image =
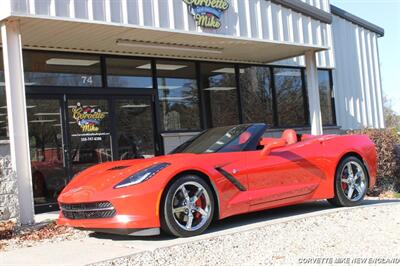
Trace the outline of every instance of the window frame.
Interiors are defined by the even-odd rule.
[[[276,126],[275,124],[273,128],[300,128],[309,127],[311,126],[310,121],[309,106],[308,99],[308,95],[305,77],[305,67],[286,66],[275,65],[271,66],[272,70],[273,82],[272,81],[273,85],[274,96],[273,94],[275,108],[277,108],[274,110],[276,117],[276,122],[275,120]],[[304,119],[304,124],[294,125],[288,125],[282,124],[279,120],[278,103],[276,95],[277,89],[276,85],[275,72],[274,70],[279,68],[292,69],[296,69],[300,71],[300,78],[302,83],[301,86],[301,94],[303,99]]]
[[[74,86],[34,85],[25,85],[27,94],[34,95],[47,95],[50,90],[52,94],[76,94],[117,96],[130,95],[150,95],[152,98],[154,108],[153,108],[155,124],[155,131],[159,139],[158,143],[162,144],[162,133],[174,133],[199,132],[210,127],[210,115],[207,110],[205,103],[204,93],[202,89],[201,78],[201,63],[223,63],[232,64],[235,69],[239,123],[243,123],[243,95],[240,83],[240,67],[268,67],[271,74],[271,83],[273,118],[273,124],[269,125],[271,129],[287,128],[288,127],[279,123],[278,116],[276,93],[276,84],[274,72],[274,68],[285,68],[300,69],[302,78],[302,93],[304,101],[305,121],[304,125],[295,125],[290,127],[310,127],[310,119],[307,90],[305,80],[305,66],[289,66],[274,64],[256,64],[228,62],[219,62],[183,59],[179,58],[152,57],[123,55],[112,55],[97,53],[74,52],[60,51],[48,51],[40,50],[40,52],[55,52],[58,54],[70,54],[86,56],[88,55],[99,56],[100,62],[101,87]],[[176,130],[166,131],[162,130],[158,94],[158,89],[156,62],[158,60],[170,60],[194,63],[196,79],[198,88],[200,127],[196,130]],[[108,83],[106,59],[108,58],[139,60],[149,60],[151,65],[152,88],[109,87]],[[318,70],[325,70],[329,71],[330,87],[330,94],[333,95],[332,100],[332,118],[333,124],[324,126],[337,126],[337,122],[335,106],[335,98],[333,94],[334,89],[333,76],[333,70],[328,68],[318,68]],[[34,49],[25,49],[22,51],[39,51]],[[160,151],[163,147],[155,147]]]
[[[240,86],[238,77],[239,69],[238,71],[239,64],[227,62],[220,62],[198,61],[197,67],[198,69],[198,76],[197,74],[198,81],[198,85],[199,89],[201,114],[202,115],[201,120],[203,121],[202,126],[202,130],[214,127],[213,126],[212,115],[208,110],[212,110],[211,106],[206,103],[206,94],[204,86],[202,79],[204,77],[204,73],[202,71],[202,64],[216,64],[224,66],[231,65],[234,70],[234,77],[236,97],[236,105],[238,113],[237,117],[237,121],[239,124],[243,124],[242,113],[242,106],[240,92]],[[220,127],[222,126],[217,126]]]

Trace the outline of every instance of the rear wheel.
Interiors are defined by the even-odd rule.
[[[214,213],[214,197],[210,186],[201,178],[195,175],[186,175],[175,181],[168,189],[162,202],[161,221],[161,228],[167,233],[179,237],[188,237],[198,235],[208,228],[212,220]]]
[[[339,165],[336,172],[335,181],[335,197],[328,200],[332,205],[342,207],[349,207],[359,205],[365,197],[367,190],[369,181],[368,180],[368,174],[366,169],[362,161],[356,157],[350,156],[342,160]]]

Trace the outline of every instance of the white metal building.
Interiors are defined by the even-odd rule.
[[[18,176],[19,201],[22,210],[21,221],[26,224],[32,222],[34,210],[46,210],[52,207],[59,192],[76,171],[103,161],[151,156],[167,152],[180,143],[205,128],[235,123],[264,122],[270,124],[272,134],[286,127],[294,127],[304,131],[310,130],[313,134],[366,127],[383,128],[384,124],[378,48],[378,38],[384,35],[383,29],[329,4],[329,0],[24,0],[4,0],[0,5],[1,43],[4,68],[0,68],[0,83],[5,92],[0,93],[1,146],[4,151],[9,147],[14,169]],[[95,125],[82,126],[80,109],[96,115]],[[48,181],[56,175],[56,180]]]

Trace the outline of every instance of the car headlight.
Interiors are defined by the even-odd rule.
[[[170,163],[159,163],[146,168],[130,176],[119,183],[115,186],[113,187],[116,189],[134,185],[141,183],[149,179],[155,175],[163,169],[170,165]]]

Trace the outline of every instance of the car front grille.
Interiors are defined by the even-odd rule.
[[[110,202],[105,201],[103,202],[81,203],[73,204],[69,204],[61,203],[60,206],[63,216],[68,219],[90,219],[109,218],[113,217],[117,214],[113,206]]]

